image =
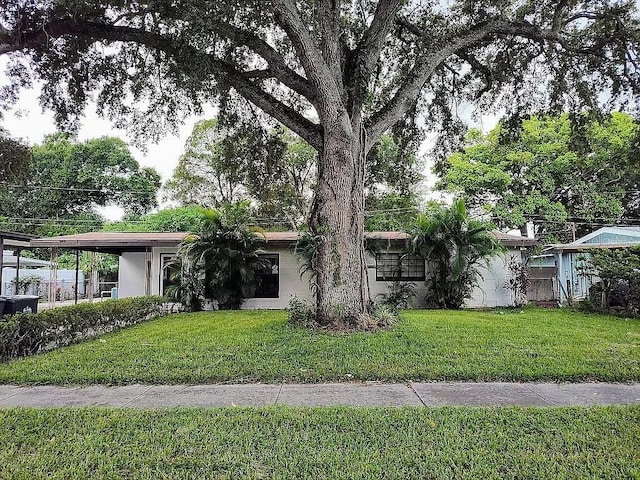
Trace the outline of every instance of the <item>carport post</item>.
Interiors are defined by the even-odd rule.
[[[79,274],[79,251],[77,248],[75,251],[75,281],[74,300],[74,304],[78,305],[77,304],[78,302],[78,296]]]
[[[17,250],[16,267],[15,288],[15,294],[19,296],[19,292],[20,264],[20,254],[21,250],[19,247]],[[29,292],[24,292],[27,293]]]
[[[2,275],[3,265],[4,245],[4,238],[0,236],[0,294],[2,294],[3,277]]]

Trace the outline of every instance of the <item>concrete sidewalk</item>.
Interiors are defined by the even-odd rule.
[[[0,408],[19,407],[64,407],[99,406],[137,408],[177,407],[261,406],[277,405],[300,406],[446,406],[575,406],[621,404],[640,404],[640,383],[632,384],[585,383],[575,384],[533,383],[487,383],[447,382],[394,384],[368,382],[362,383],[295,384],[177,385],[133,385],[113,387],[100,386],[78,387],[39,386],[26,387],[0,384]]]

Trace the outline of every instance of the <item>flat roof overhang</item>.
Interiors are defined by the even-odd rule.
[[[23,248],[29,248],[31,240],[39,238],[37,236],[33,235],[26,234],[14,232],[2,231],[0,229],[0,237],[5,247],[9,246]]]
[[[613,244],[582,244],[578,245],[568,244],[556,244],[548,247],[543,251],[569,253],[582,253],[590,251],[588,250],[601,249],[621,249],[633,247],[640,247],[640,243],[617,243]]]
[[[161,232],[143,233],[119,232],[97,232],[82,234],[35,239],[30,242],[32,248],[54,248],[73,249],[106,253],[119,254],[126,252],[143,252],[152,247],[176,247],[187,234],[180,232],[173,232],[165,233]]]
[[[118,254],[125,252],[143,252],[152,247],[165,247],[176,248],[190,233],[180,232],[93,232],[82,234],[43,238],[35,238],[30,241],[30,246],[36,248],[52,248],[73,249]],[[294,245],[300,236],[298,232],[255,232],[266,240],[268,246],[289,246]],[[366,232],[365,239],[386,242],[390,245],[402,245],[409,239],[409,235],[402,232]],[[523,237],[493,232],[497,239],[505,246],[522,247],[534,246],[538,241]]]

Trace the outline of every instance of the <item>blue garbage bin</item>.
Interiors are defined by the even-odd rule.
[[[118,298],[118,289],[117,287],[113,287],[111,290],[111,299],[113,300],[117,300]]]

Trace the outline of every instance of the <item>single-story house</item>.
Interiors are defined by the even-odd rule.
[[[30,242],[33,247],[78,249],[115,254],[119,255],[118,298],[148,295],[163,295],[170,281],[169,277],[171,261],[176,257],[178,245],[187,233],[164,233],[96,232],[74,235],[37,239]],[[271,309],[281,309],[287,306],[291,298],[310,299],[312,295],[309,286],[309,278],[300,275],[300,262],[291,250],[300,235],[296,232],[265,232],[264,236],[266,241],[265,252],[273,267],[262,275],[262,283],[254,298],[248,299],[243,303],[243,308],[250,309],[262,308]],[[367,232],[367,239],[374,239],[385,246],[376,256],[368,255],[368,262],[370,293],[373,299],[387,293],[393,281],[415,282],[417,289],[416,308],[424,305],[426,265],[423,259],[409,255],[403,256],[402,249],[407,239],[407,234],[398,232]],[[503,306],[512,304],[511,292],[505,285],[508,273],[506,266],[511,257],[522,259],[523,252],[537,243],[534,239],[495,232],[496,236],[506,248],[506,253],[492,261],[488,268],[483,269],[481,285],[474,292],[468,307],[490,306]]]
[[[554,244],[545,248],[542,255],[534,257],[531,262],[532,270],[546,271],[548,276],[553,276],[554,291],[555,299],[560,303],[568,303],[588,297],[591,285],[599,280],[595,277],[584,276],[580,273],[581,257],[588,255],[589,249],[620,249],[640,244],[640,227],[603,227],[570,243],[564,244]]]

